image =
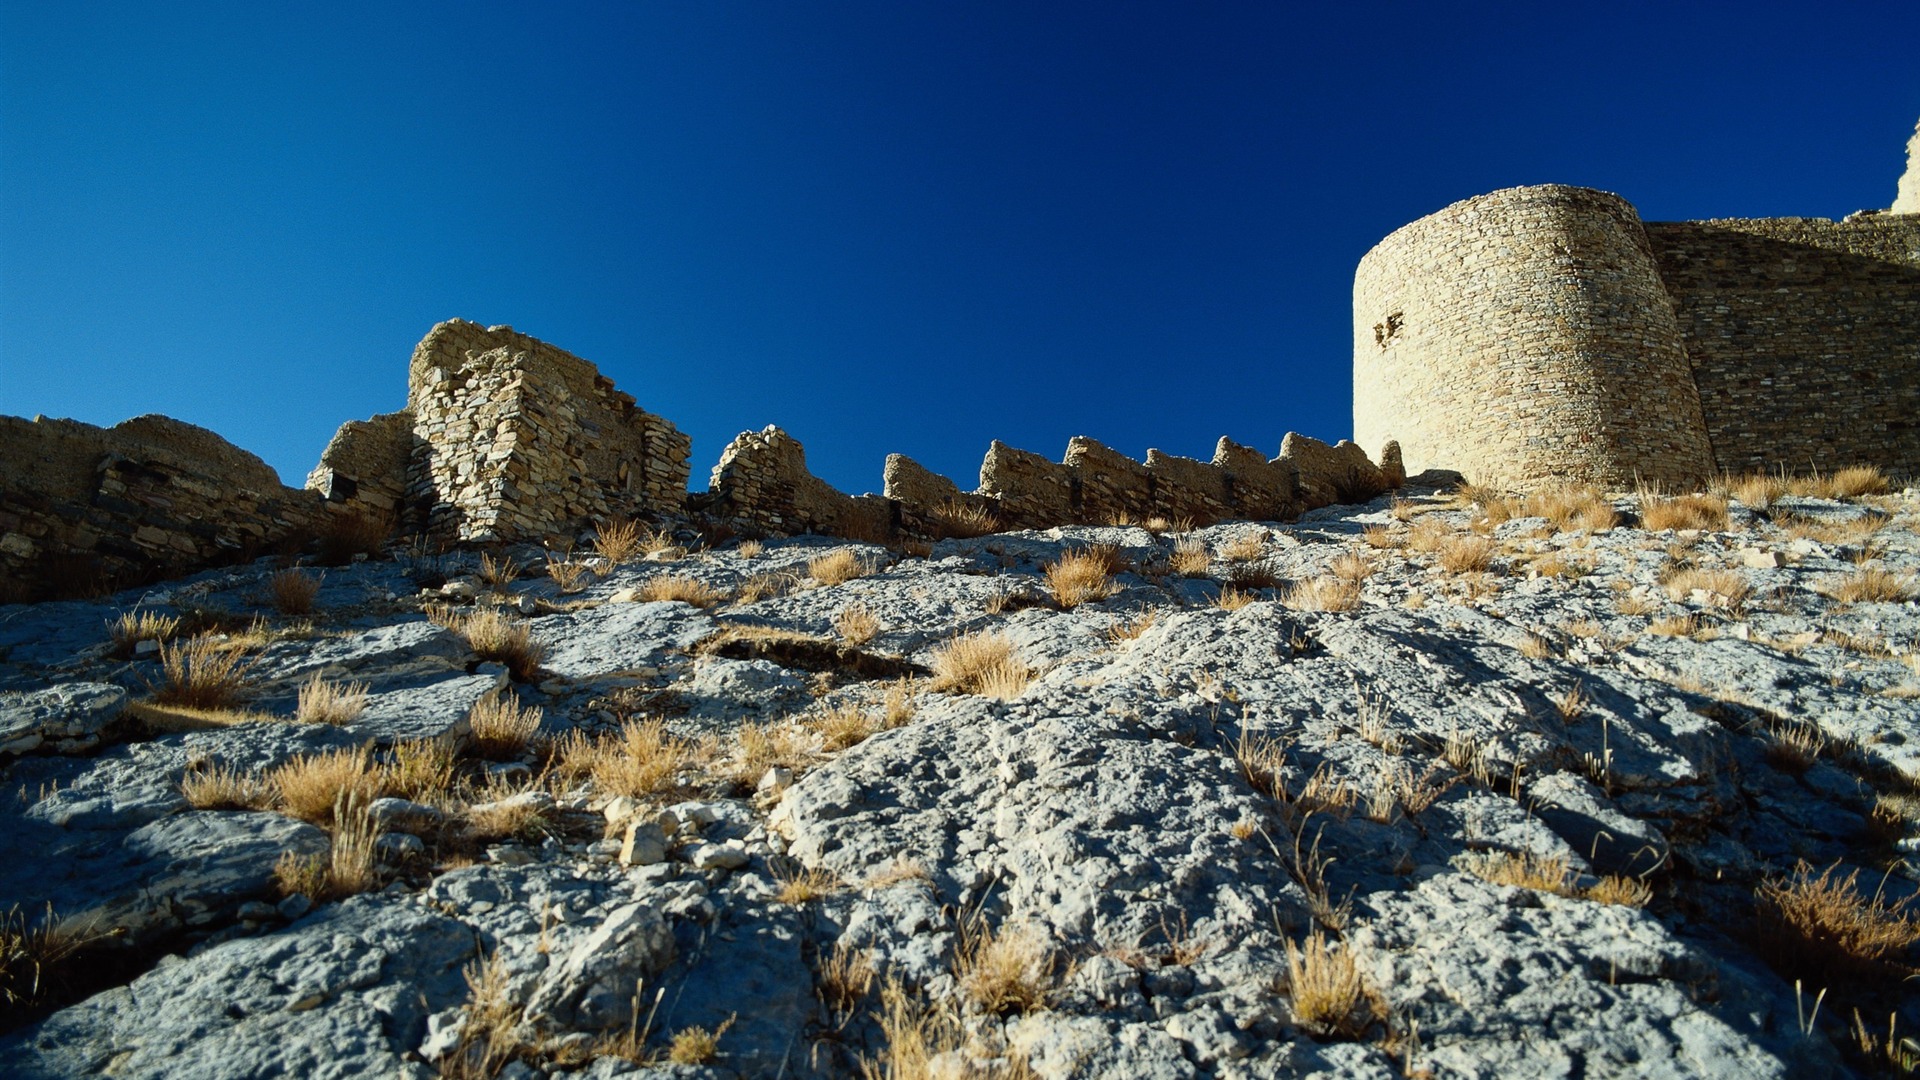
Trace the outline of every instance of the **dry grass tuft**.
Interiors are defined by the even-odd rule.
[[[510,692],[495,692],[477,700],[467,713],[474,753],[485,759],[497,761],[510,761],[520,758],[535,740],[542,721],[542,711],[536,707],[522,707]]]
[[[86,916],[74,921],[55,917],[50,904],[43,919],[35,926],[17,904],[0,916],[0,1016],[15,1008],[30,1008],[58,995],[75,963],[90,947],[111,935]]]
[[[268,774],[267,781],[277,796],[278,803],[289,815],[323,826],[333,825],[336,806],[347,800],[361,805],[382,794],[386,785],[383,771],[374,765],[368,747],[355,749],[337,749],[297,758],[279,766]]]
[[[305,856],[292,852],[284,853],[274,868],[275,881],[283,895],[302,894],[317,902],[341,898],[369,891],[381,885],[374,845],[380,831],[366,811],[367,795],[349,790],[343,793],[331,812],[334,828],[329,851],[322,855]]]
[[[1795,776],[1804,775],[1818,760],[1827,743],[1825,736],[1810,723],[1781,723],[1771,729],[1765,752],[1766,760],[1776,768]]]
[[[999,532],[1004,527],[1000,519],[989,507],[973,503],[956,503],[950,500],[944,500],[930,511],[930,516],[940,534],[947,538],[973,538]]]
[[[1642,525],[1648,531],[1692,529],[1715,531],[1723,531],[1730,527],[1727,498],[1707,492],[1669,497],[1645,494],[1640,497]]]
[[[987,928],[978,917],[963,925],[955,957],[955,973],[965,994],[980,1010],[991,1015],[1035,1012],[1047,1007],[1055,991],[1059,966],[1050,943],[1040,932],[1024,924]]]
[[[881,730],[882,722],[855,703],[843,703],[811,720],[808,725],[820,736],[824,750],[830,752],[840,751],[857,744]]]
[[[1553,656],[1553,647],[1551,641],[1542,635],[1535,633],[1528,633],[1522,639],[1517,648],[1519,652],[1531,659],[1545,659]]]
[[[1335,558],[1329,563],[1328,570],[1336,579],[1356,583],[1362,582],[1374,572],[1375,566],[1370,560],[1357,552],[1346,552]]]
[[[1233,562],[1248,562],[1262,558],[1266,551],[1266,533],[1244,533],[1223,544],[1221,551],[1222,557]]]
[[[854,604],[842,609],[834,618],[834,629],[847,644],[856,647],[865,645],[875,637],[882,628],[877,615],[865,604]]]
[[[1018,656],[1013,643],[1004,633],[981,631],[955,637],[935,650],[929,659],[933,675],[930,688],[936,691],[977,694],[1006,700],[1018,696],[1031,680],[1033,672]]]
[[[1203,542],[1195,537],[1185,537],[1176,542],[1169,564],[1175,572],[1183,576],[1194,577],[1205,575],[1211,566],[1211,556]]]
[[[503,589],[517,579],[522,569],[512,558],[504,555],[497,559],[490,553],[482,553],[479,575],[481,582],[495,589]]]
[[[1115,623],[1108,628],[1107,635],[1109,642],[1116,646],[1139,637],[1157,621],[1158,612],[1148,608],[1129,619]]]
[[[806,727],[785,721],[771,721],[764,723],[745,723],[738,729],[733,752],[727,763],[726,773],[737,786],[752,788],[772,768],[778,766],[793,768],[797,774],[810,758],[810,747]]]
[[[873,572],[873,567],[865,561],[852,549],[842,548],[808,560],[808,575],[825,585],[836,585],[865,576]]]
[[[774,875],[780,887],[774,898],[776,902],[793,906],[801,906],[818,900],[842,888],[844,884],[836,875],[822,868],[816,868],[803,870],[796,868]]]
[[[1599,489],[1584,485],[1570,485],[1536,492],[1525,500],[1522,509],[1526,515],[1545,517],[1560,531],[1605,531],[1614,527],[1619,518],[1610,501]]]
[[[1362,531],[1361,538],[1366,545],[1377,550],[1394,550],[1404,547],[1407,541],[1405,536],[1384,525],[1369,525]]]
[[[1800,863],[1791,877],[1763,883],[1757,890],[1762,933],[1772,947],[1765,952],[1770,961],[1790,975],[1805,975],[1819,985],[1834,985],[1846,977],[1888,974],[1904,952],[1920,939],[1920,920],[1915,917],[1912,900],[1889,904],[1878,891],[1871,897],[1862,896],[1857,888],[1858,869],[1839,877],[1837,863],[1816,875],[1808,864]]]
[[[213,764],[189,770],[181,781],[180,788],[189,805],[198,810],[256,810],[268,805],[273,799],[273,787],[261,779],[257,773],[219,764]]]
[[[726,599],[725,593],[699,580],[686,575],[673,574],[651,577],[642,583],[637,590],[638,599],[643,602],[680,602],[689,604],[697,608],[707,608]]]
[[[616,518],[601,525],[596,531],[593,544],[595,552],[615,567],[633,559],[640,552],[644,534],[641,526],[629,519]]]
[[[1591,703],[1589,696],[1580,682],[1577,681],[1560,694],[1550,699],[1556,711],[1564,722],[1571,723],[1579,719],[1585,712]]]
[[[755,603],[763,599],[785,596],[794,590],[800,581],[796,574],[786,571],[772,573],[763,573],[750,576],[739,588],[736,599],[742,605]]]
[[[1830,475],[1823,475],[1817,472],[1809,476],[1790,479],[1787,483],[1791,494],[1833,500],[1849,499],[1886,492],[1890,486],[1888,480],[1876,466],[1864,465],[1846,467]]]
[[[1351,611],[1359,605],[1362,590],[1358,582],[1327,576],[1297,582],[1286,590],[1281,599],[1286,606],[1298,610],[1333,612]]]
[[[1453,535],[1442,540],[1433,550],[1437,563],[1444,572],[1454,575],[1485,572],[1492,567],[1497,545],[1489,538],[1472,535]]]
[[[295,569],[286,569],[271,575],[266,582],[266,596],[271,605],[283,615],[309,615],[314,610],[314,602],[321,585],[321,578]]]
[[[1631,907],[1643,907],[1652,898],[1652,888],[1645,883],[1634,878],[1617,875],[1609,875],[1601,878],[1599,882],[1584,892],[1585,898],[1600,903]]]
[[[662,718],[627,722],[616,735],[589,739],[574,731],[559,746],[560,771],[567,776],[589,775],[598,791],[607,795],[646,798],[674,790],[679,784],[679,776],[698,760],[694,743],[668,734]]]
[[[525,622],[511,618],[494,608],[484,608],[457,619],[451,628],[468,642],[469,646],[481,660],[504,663],[515,680],[530,681],[535,678],[545,654],[545,647],[532,639],[529,627]]]
[[[1785,478],[1764,473],[1751,473],[1740,476],[1723,478],[1716,486],[1716,492],[1732,498],[1750,509],[1765,511],[1776,501],[1789,493],[1789,485]]]
[[[750,560],[758,557],[766,550],[763,542],[757,539],[748,539],[740,542],[735,549],[735,554],[741,558]]]
[[[316,673],[299,689],[296,722],[338,725],[350,724],[362,714],[366,704],[369,687],[365,682],[336,683],[325,679]]]
[[[1256,598],[1253,593],[1229,585],[1223,587],[1215,605],[1222,610],[1230,612],[1240,610],[1253,602]]]
[[[734,1023],[735,1017],[731,1016],[711,1031],[701,1027],[689,1027],[676,1032],[670,1042],[667,1053],[667,1060],[675,1065],[696,1066],[710,1063],[717,1058],[719,1041]]]
[[[386,787],[395,795],[415,801],[422,801],[445,795],[452,786],[458,757],[450,742],[436,739],[398,741],[393,747],[385,771]]]
[[[151,611],[134,611],[122,613],[109,627],[110,637],[115,647],[116,654],[124,658],[132,655],[135,648],[141,641],[165,642],[171,640],[180,627],[181,621],[178,617],[162,615]]]
[[[1429,553],[1436,551],[1460,534],[1446,519],[1431,515],[1422,517],[1411,526],[1406,535],[1406,547],[1414,552]]]
[[[1920,596],[1920,591],[1912,574],[1901,575],[1877,568],[1866,567],[1823,581],[1817,588],[1822,594],[1842,603],[1906,602]]]
[[[152,690],[152,700],[163,705],[177,705],[200,709],[221,709],[234,707],[246,698],[251,663],[240,650],[228,648],[205,635],[183,642],[161,642],[159,650],[163,682]]]
[[[1295,1022],[1324,1035],[1357,1038],[1374,1023],[1378,1012],[1350,949],[1333,950],[1323,932],[1317,930],[1308,936],[1303,946],[1287,943],[1288,986]]]
[[[909,856],[898,856],[874,870],[858,883],[862,890],[881,890],[913,882],[928,882],[932,880],[930,873],[922,862]]]
[[[1049,589],[1058,605],[1063,609],[1070,610],[1084,603],[1104,599],[1113,594],[1115,588],[1110,569],[1110,560],[1102,554],[1084,550],[1066,551],[1057,561],[1046,565],[1043,570]]]
[[[561,594],[570,595],[582,590],[591,571],[587,564],[566,559],[549,559],[546,568],[547,577],[552,580]]]
[[[1689,614],[1662,617],[1653,621],[1648,627],[1648,632],[1655,635],[1679,637],[1690,637],[1699,631],[1700,625],[1697,615]]]
[[[1575,873],[1565,857],[1539,857],[1527,852],[1502,852],[1485,854],[1467,861],[1466,866],[1472,873],[1491,883],[1519,887],[1566,896],[1574,895]]]
[[[1732,610],[1739,610],[1751,594],[1751,586],[1743,574],[1733,570],[1706,570],[1695,568],[1685,568],[1677,571],[1667,578],[1664,584],[1669,597],[1677,602],[1686,602],[1696,590],[1705,593],[1713,605]]]

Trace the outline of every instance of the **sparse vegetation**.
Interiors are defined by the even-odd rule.
[[[305,615],[311,613],[321,584],[321,578],[296,569],[286,569],[273,574],[266,579],[266,597],[275,610],[284,615]]]
[[[1437,563],[1447,574],[1455,575],[1484,572],[1491,569],[1498,546],[1489,538],[1473,535],[1453,535],[1441,540],[1433,550]]]
[[[936,691],[978,694],[1005,700],[1018,696],[1032,678],[1032,671],[1019,657],[1010,638],[999,632],[982,631],[955,637],[935,650],[929,660],[933,675],[930,688]]]
[[[1295,1022],[1320,1034],[1353,1038],[1361,1037],[1377,1018],[1377,1010],[1350,948],[1335,950],[1321,931],[1316,930],[1308,936],[1303,945],[1287,944],[1288,987]]]
[[[1652,889],[1644,882],[1633,878],[1619,875],[1608,875],[1603,877],[1584,894],[1587,899],[1600,903],[1631,907],[1643,907],[1652,898]]]
[[[326,679],[316,673],[299,690],[296,713],[296,722],[338,725],[350,724],[360,716],[366,705],[369,687],[365,682],[338,683]]]
[[[867,605],[855,603],[844,608],[835,616],[834,625],[836,631],[848,645],[856,647],[863,646],[872,640],[881,630],[881,624],[876,614]]]
[[[558,755],[561,773],[572,776],[590,776],[596,789],[609,795],[648,798],[671,791],[678,786],[680,775],[696,761],[696,746],[689,741],[670,735],[662,718],[626,722],[616,735],[589,738],[574,731],[560,743]]]
[[[1731,610],[1740,610],[1752,592],[1751,585],[1740,572],[1732,570],[1707,570],[1695,568],[1685,568],[1671,574],[1664,583],[1670,598],[1677,602],[1689,601],[1696,591],[1705,594],[1711,604]]]
[[[150,690],[155,703],[202,709],[225,709],[239,705],[248,695],[252,662],[239,650],[226,647],[209,636],[198,636],[183,642],[163,641],[158,652],[164,681]]]
[[[1730,527],[1727,499],[1724,495],[1702,493],[1665,497],[1649,493],[1640,497],[1642,525],[1647,531],[1681,530],[1689,529],[1723,531]]]
[[[1266,550],[1266,535],[1262,533],[1243,533],[1228,541],[1221,547],[1221,556],[1232,562],[1249,562],[1262,558]]]
[[[735,1017],[731,1016],[712,1030],[697,1026],[682,1029],[675,1033],[668,1047],[667,1059],[675,1065],[693,1066],[708,1064],[717,1058],[719,1041],[734,1023]]]
[[[1920,591],[1912,574],[1900,575],[1878,568],[1864,567],[1846,574],[1836,576],[1820,583],[1818,590],[1823,594],[1842,603],[1906,602],[1920,596]]]
[[[1062,554],[1058,561],[1046,565],[1043,570],[1050,591],[1059,607],[1069,610],[1081,604],[1106,598],[1114,592],[1115,587],[1110,574],[1108,559],[1095,552],[1073,549]]]
[[[1236,611],[1247,606],[1257,598],[1250,592],[1229,585],[1223,587],[1216,602],[1216,606],[1222,610],[1229,611]]]
[[[643,535],[642,527],[630,519],[616,518],[602,524],[595,532],[593,544],[595,552],[613,566],[618,566],[631,560],[640,553]]]
[[[1203,542],[1195,537],[1184,537],[1175,543],[1174,549],[1169,559],[1169,564],[1176,573],[1188,577],[1196,577],[1206,575],[1211,565],[1211,556]]]
[[[971,502],[957,502],[944,500],[929,512],[938,532],[945,538],[973,538],[1000,532],[1003,527],[1001,520],[989,507]]]
[[[809,560],[808,565],[808,576],[825,585],[836,585],[869,575],[874,569],[851,548],[841,548]]]
[[[546,568],[547,575],[562,595],[571,595],[582,590],[590,573],[590,569],[587,564],[566,559],[549,559]]]
[[[963,922],[955,959],[955,973],[963,991],[978,1009],[992,1015],[1031,1012],[1047,1007],[1056,988],[1059,966],[1049,941],[1037,930],[1025,924],[988,928],[978,916]]]
[[[1151,609],[1140,612],[1132,617],[1110,625],[1107,631],[1108,641],[1117,646],[1124,642],[1136,639],[1140,636],[1156,622],[1159,613]]]
[[[640,585],[637,591],[638,599],[643,602],[680,602],[689,604],[697,608],[709,607],[725,599],[725,593],[702,581],[687,575],[674,574],[650,577]]]
[[[337,749],[296,758],[281,765],[268,774],[267,781],[276,795],[278,804],[289,815],[323,826],[333,825],[336,806],[352,803],[359,806],[384,793],[385,778],[373,762],[368,747],[355,749]]]
[[[1810,978],[1816,985],[1833,986],[1845,980],[1891,974],[1890,964],[1920,939],[1920,918],[1916,918],[1911,900],[1889,904],[1879,891],[1867,897],[1857,889],[1858,869],[1841,876],[1838,863],[1816,874],[1810,866],[1801,862],[1790,877],[1764,882],[1757,891],[1762,931],[1769,947],[1761,953],[1788,975]]]
[[[759,557],[764,551],[764,543],[757,539],[748,539],[740,542],[735,549],[735,554],[741,558],[750,560]]]
[[[50,904],[37,924],[17,904],[0,916],[0,1016],[10,1009],[36,1006],[53,997],[66,981],[68,973],[86,949],[109,935],[85,919],[76,921],[57,918]]]
[[[1296,610],[1335,612],[1351,611],[1359,605],[1362,591],[1359,582],[1326,576],[1296,582],[1282,594],[1282,603]]]
[[[534,641],[526,623],[512,618],[493,608],[482,608],[457,619],[451,628],[466,640],[469,646],[480,659],[502,663],[516,681],[532,681],[537,675],[539,666],[545,655],[545,647]]]
[[[476,701],[467,714],[474,754],[486,759],[500,761],[515,760],[525,753],[537,736],[542,720],[542,711],[536,707],[523,707],[510,691],[501,691],[483,697]]]
[[[516,579],[521,571],[519,564],[509,557],[503,555],[497,559],[492,553],[482,553],[480,567],[478,575],[482,583],[496,590],[504,589]]]
[[[273,799],[273,790],[256,773],[222,764],[206,764],[189,770],[181,780],[181,791],[190,806],[198,810],[252,810],[266,805]]]
[[[108,628],[117,655],[123,658],[132,656],[141,641],[165,642],[171,640],[181,625],[180,618],[143,610],[122,613]]]

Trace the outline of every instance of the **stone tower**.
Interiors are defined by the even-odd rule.
[[[1454,204],[1393,232],[1362,259],[1354,283],[1355,442],[1375,448],[1397,438],[1409,473],[1429,467],[1459,468],[1476,481],[1522,486],[1558,476],[1621,485],[1644,479],[1677,486],[1696,485],[1713,475],[1713,459],[1686,350],[1643,225],[1631,204],[1612,194],[1562,184],[1507,189]]]
[[[1920,214],[1920,125],[1916,125],[1915,133],[1908,143],[1908,160],[1905,172],[1899,182],[1895,201],[1891,209],[1892,213]]]

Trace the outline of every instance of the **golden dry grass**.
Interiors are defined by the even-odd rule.
[[[1655,620],[1647,627],[1648,633],[1662,636],[1691,637],[1701,629],[1698,616],[1690,613],[1676,616],[1666,616]]]
[[[697,608],[707,608],[727,598],[724,592],[695,578],[685,575],[674,574],[650,577],[639,586],[637,592],[638,599],[643,602],[680,602],[689,604]]]
[[[1652,888],[1638,879],[1617,875],[1608,875],[1601,878],[1599,882],[1585,891],[1584,898],[1600,903],[1631,907],[1643,907],[1652,897]]]
[[[1649,531],[1693,529],[1720,531],[1726,530],[1730,524],[1726,497],[1708,492],[1668,497],[1646,494],[1641,496],[1642,527]]]
[[[286,569],[267,577],[265,595],[270,604],[283,615],[304,615],[313,612],[315,599],[321,586],[320,577],[295,569]]]
[[[1763,933],[1772,947],[1762,954],[1788,974],[1810,977],[1818,985],[1835,985],[1839,979],[1884,974],[1920,937],[1920,925],[1910,900],[1890,904],[1878,890],[1871,897],[1860,893],[1857,869],[1840,876],[1838,863],[1817,874],[1802,862],[1790,877],[1765,882],[1756,891]]]
[[[1890,486],[1888,480],[1876,466],[1865,465],[1845,467],[1831,474],[1814,473],[1808,476],[1791,478],[1787,483],[1791,493],[1809,497],[1836,500],[1849,499],[1886,492]]]
[[[1435,552],[1460,533],[1446,520],[1436,515],[1427,515],[1414,522],[1407,533],[1405,546],[1414,552],[1427,553]]]
[[[482,553],[478,576],[483,583],[495,589],[502,589],[516,580],[522,568],[510,557],[504,555],[498,558],[490,553]]]
[[[1018,696],[1032,679],[1032,671],[1019,657],[1012,641],[1004,634],[991,630],[957,636],[935,650],[928,661],[933,677],[929,685],[934,691],[976,694],[1005,700]]]
[[[221,764],[212,764],[189,770],[182,779],[180,788],[189,805],[198,810],[255,810],[270,804],[274,796],[274,789],[255,772]]]
[[[1084,550],[1073,550],[1063,553],[1058,560],[1042,568],[1049,589],[1060,608],[1069,610],[1082,604],[1103,599],[1113,594],[1115,588],[1110,572],[1108,559],[1099,554]]]
[[[369,686],[363,682],[335,683],[316,673],[299,690],[296,717],[296,722],[338,725],[350,724],[360,716],[366,705]]]
[[[756,539],[748,539],[740,542],[735,549],[735,554],[741,558],[750,560],[759,557],[764,551],[764,543]]]
[[[929,512],[938,532],[948,538],[973,538],[999,532],[1004,528],[1000,519],[989,507],[972,503],[956,503],[949,500],[944,500]]]
[[[1775,725],[1769,733],[1765,753],[1768,762],[1782,771],[1797,776],[1805,774],[1818,760],[1827,743],[1825,736],[1810,723],[1788,722]]]
[[[1366,545],[1377,550],[1395,550],[1406,546],[1406,536],[1384,525],[1371,525],[1362,530],[1361,538]]]
[[[1564,691],[1550,699],[1556,711],[1564,722],[1571,723],[1580,718],[1591,704],[1591,700],[1581,683],[1576,681]]]
[[[797,587],[800,579],[789,571],[751,575],[738,589],[736,600],[742,605],[755,603],[763,599],[785,596]]]
[[[590,569],[587,564],[569,560],[549,559],[546,568],[547,575],[562,595],[571,595],[583,589],[590,574]]]
[[[607,795],[647,798],[676,789],[680,775],[697,761],[695,744],[667,733],[664,720],[656,718],[625,723],[617,734],[590,739],[574,732],[560,744],[560,770],[569,775],[586,775],[592,778],[596,790]]]
[[[902,855],[895,858],[875,869],[859,882],[859,888],[866,890],[880,890],[914,882],[931,882],[931,875],[923,863],[917,859]]]
[[[1362,590],[1359,583],[1330,576],[1325,576],[1297,582],[1288,588],[1281,597],[1282,603],[1291,609],[1330,612],[1341,612],[1353,610],[1359,605]]]
[[[1467,869],[1490,883],[1519,887],[1561,895],[1574,895],[1575,873],[1567,859],[1561,856],[1539,857],[1527,852],[1503,852],[1485,854],[1467,861]]]
[[[779,887],[774,898],[776,902],[793,906],[801,906],[819,900],[843,887],[843,883],[838,876],[823,868],[802,869],[796,866],[775,873],[775,879]]]
[[[1896,574],[1880,568],[1863,567],[1852,572],[1832,577],[1820,583],[1817,588],[1822,594],[1842,603],[1904,602],[1920,596],[1920,588],[1916,588],[1914,575],[1908,574]]]
[[[848,645],[859,647],[868,643],[879,633],[882,627],[877,615],[865,604],[854,604],[846,607],[836,614],[834,621],[835,630]]]
[[[733,747],[725,762],[724,772],[738,786],[750,788],[756,785],[769,769],[777,766],[794,769],[796,773],[810,760],[810,741],[804,726],[782,720],[760,723],[749,722],[742,724],[736,733]]]
[[[1324,1035],[1359,1037],[1375,1021],[1376,1011],[1351,949],[1334,950],[1325,935],[1316,929],[1301,946],[1288,942],[1287,953],[1288,991],[1295,1021],[1308,1029]]]
[[[383,772],[373,763],[369,749],[362,747],[357,749],[337,749],[296,758],[275,768],[266,776],[281,808],[291,816],[324,826],[334,824],[335,806],[348,799],[363,803],[381,795],[386,787]]]
[[[1240,610],[1253,602],[1256,598],[1253,593],[1229,585],[1222,588],[1215,605],[1222,610],[1231,612]]]
[[[45,917],[36,924],[17,904],[0,916],[0,1014],[16,1008],[32,1008],[56,996],[89,948],[111,935],[91,918],[67,919],[55,917],[52,905],[47,905]]]
[[[545,647],[532,639],[528,625],[523,621],[512,618],[493,608],[482,608],[458,619],[451,628],[466,640],[469,646],[481,660],[503,663],[515,680],[529,681],[536,677],[541,662],[545,656]]]
[[[1751,585],[1743,574],[1732,569],[1710,570],[1695,568],[1686,568],[1677,571],[1666,579],[1664,586],[1670,598],[1677,602],[1687,602],[1696,591],[1706,594],[1709,603],[1735,611],[1742,607],[1751,594]]]
[[[596,530],[593,545],[596,553],[616,567],[634,558],[640,552],[644,530],[636,522],[623,518],[617,518],[604,523]]]
[[[1176,542],[1174,550],[1169,559],[1169,564],[1174,571],[1182,576],[1193,577],[1205,575],[1211,566],[1211,556],[1203,541],[1194,537],[1185,537]]]
[[[1730,497],[1751,509],[1764,511],[1771,507],[1773,503],[1790,492],[1789,485],[1785,477],[1761,473],[1749,473],[1735,477],[1724,477],[1716,486],[1716,493]]]
[[[123,657],[130,656],[139,642],[148,640],[163,642],[170,640],[179,629],[181,621],[178,617],[164,615],[154,612],[137,610],[120,614],[109,626],[109,634],[118,655]]]
[[[1221,549],[1221,557],[1233,562],[1247,562],[1262,558],[1266,551],[1266,535],[1262,533],[1244,533],[1226,542]]]
[[[735,1021],[735,1017],[731,1016],[712,1030],[697,1026],[685,1028],[676,1032],[670,1041],[667,1052],[667,1060],[675,1065],[694,1066],[707,1064],[717,1059],[719,1042]]]
[[[1358,583],[1368,578],[1376,570],[1373,562],[1357,552],[1345,552],[1332,560],[1327,567],[1332,576],[1343,581]]]
[[[362,793],[350,791],[343,794],[331,811],[333,826],[329,850],[326,854],[308,856],[290,852],[284,853],[274,867],[274,878],[282,895],[302,894],[317,902],[338,899],[375,889],[381,885],[375,848],[379,830],[366,811],[367,797]]]
[[[1455,575],[1484,572],[1491,568],[1498,546],[1489,538],[1473,535],[1453,535],[1442,540],[1432,551],[1440,568],[1448,574]]]
[[[1056,990],[1059,965],[1049,941],[1037,930],[1022,923],[990,929],[977,917],[963,924],[953,966],[963,992],[981,1012],[993,1015],[1034,1012],[1046,1008]]]
[[[1519,652],[1531,659],[1546,659],[1553,655],[1552,643],[1542,635],[1535,633],[1528,633],[1521,640],[1517,648]]]
[[[511,692],[501,691],[479,698],[471,707],[468,714],[471,743],[475,754],[488,760],[503,761],[515,760],[525,753],[538,735],[543,713],[538,707],[523,707]]]
[[[829,752],[836,752],[855,745],[881,730],[883,721],[870,714],[858,704],[849,702],[830,709],[809,721],[809,725],[820,737],[824,749]]]
[[[865,576],[873,572],[873,568],[852,549],[841,548],[809,560],[807,566],[809,576],[825,585],[836,585]]]
[[[395,795],[415,801],[429,800],[445,795],[452,785],[457,765],[457,755],[451,742],[438,739],[420,739],[397,742],[393,747],[384,774],[387,788]]]
[[[1138,638],[1157,621],[1158,613],[1151,609],[1140,612],[1132,617],[1112,624],[1107,631],[1107,639],[1115,646]]]
[[[199,636],[184,642],[161,642],[158,654],[162,669],[162,682],[150,691],[155,703],[203,709],[231,708],[246,699],[252,662],[239,650],[226,647],[209,637]]]
[[[1522,510],[1526,515],[1544,517],[1560,531],[1605,531],[1617,524],[1618,516],[1606,494],[1588,485],[1566,485],[1533,492],[1523,503]]]

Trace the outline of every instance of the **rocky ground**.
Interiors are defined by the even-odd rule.
[[[1919,1059],[1914,853],[1920,850],[1920,493],[1813,498],[1750,487],[1745,501],[1551,493],[1527,502],[1416,487],[1369,504],[1191,530],[1088,526],[951,539],[907,552],[813,537],[743,543],[684,531],[623,562],[514,552],[404,555],[327,569],[305,615],[297,587],[266,562],[103,599],[0,608],[0,897],[16,904],[4,938],[5,1072],[23,1077],[702,1076],[1899,1076]],[[329,723],[300,692],[315,685],[343,690]]]

